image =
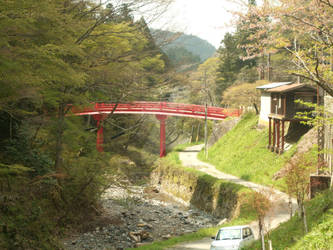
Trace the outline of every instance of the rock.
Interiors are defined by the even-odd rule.
[[[143,223],[139,223],[141,224],[137,224],[137,227],[145,227],[151,229],[153,228],[153,226],[149,224]]]
[[[140,234],[142,240],[145,240],[151,238],[151,236],[149,232],[145,231],[141,231]]]
[[[163,235],[162,238],[166,240],[167,239],[171,238],[171,235],[169,234],[165,235]]]
[[[136,232],[129,232],[129,235],[132,240],[136,242],[141,242],[141,237],[140,233]]]
[[[96,223],[93,231],[81,235],[74,240],[72,239],[63,245],[65,250],[70,250],[93,249],[100,250],[109,249],[113,250],[137,247],[144,245],[156,239],[168,239],[175,236],[196,231],[211,224],[217,225],[218,220],[213,216],[192,208],[188,210],[183,206],[170,203],[162,202],[158,200],[148,200],[140,191],[138,187],[133,194],[129,194],[129,198],[135,197],[134,201],[130,208],[126,204],[120,203],[117,195],[125,193],[118,188],[116,192],[112,192],[112,189],[108,191],[108,198],[102,201],[103,208],[106,213],[106,217],[113,219],[106,223],[104,222],[100,225]],[[114,201],[111,195],[115,195]],[[157,193],[154,197],[159,197]]]

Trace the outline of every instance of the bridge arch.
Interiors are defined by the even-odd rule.
[[[71,115],[81,116],[84,115],[92,115],[97,122],[98,131],[97,134],[96,147],[99,152],[103,152],[103,129],[102,122],[109,114],[150,114],[155,115],[160,122],[160,157],[164,157],[166,154],[165,139],[165,123],[168,116],[177,116],[197,118],[201,119],[222,120],[226,119],[228,117],[237,117],[241,115],[241,110],[237,109],[228,109],[217,107],[199,105],[163,102],[132,102],[128,103],[95,103],[86,107],[71,106]]]

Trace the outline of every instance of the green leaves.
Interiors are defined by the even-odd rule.
[[[0,163],[0,177],[11,175],[22,175],[28,172],[33,172],[34,170],[32,169],[19,164],[9,165]]]

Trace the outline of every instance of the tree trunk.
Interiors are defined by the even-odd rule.
[[[305,233],[308,233],[308,227],[307,223],[306,212],[304,204],[302,204],[302,213],[303,221],[304,225]]]
[[[192,125],[191,135],[190,136],[189,143],[192,143],[193,134],[194,130],[194,125]]]
[[[256,115],[259,115],[259,110],[256,104],[257,103],[253,103],[254,109],[255,107]]]
[[[262,249],[263,250],[265,250],[265,244],[264,240],[263,225],[262,220],[263,219],[259,218],[259,223],[258,221],[259,225],[259,235],[261,239]]]
[[[61,165],[62,161],[63,142],[64,126],[64,120],[65,112],[64,105],[62,104],[59,105],[58,115],[58,119],[56,131],[56,140],[55,159],[55,163],[54,167],[56,172],[58,171]]]
[[[288,197],[289,200],[288,203],[290,214],[290,220],[292,218],[293,212],[292,203],[292,199],[290,195]]]
[[[201,124],[199,122],[198,127],[197,134],[196,141],[197,143],[199,139],[200,129]]]
[[[88,130],[90,128],[91,120],[91,115],[88,115],[87,122],[86,128],[87,126]]]
[[[13,120],[11,115],[10,114],[10,119],[9,130],[10,140],[12,140],[13,136],[13,127],[12,122],[13,124],[12,120]]]
[[[299,197],[297,197],[297,203],[298,217],[301,218],[302,218],[302,210],[301,201]]]

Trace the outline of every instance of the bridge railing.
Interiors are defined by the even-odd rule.
[[[133,102],[129,103],[96,103],[88,107],[72,107],[72,113],[78,115],[82,115],[92,113],[152,113],[158,113],[160,112],[166,114],[174,115],[178,114],[185,115],[203,117],[205,114],[205,106],[200,105],[188,104],[177,103],[161,102]],[[238,109],[229,109],[217,107],[213,107],[209,106],[207,109],[207,116],[214,118],[225,118],[229,116],[240,116],[242,112]]]

